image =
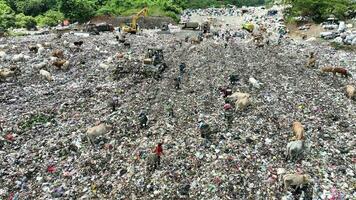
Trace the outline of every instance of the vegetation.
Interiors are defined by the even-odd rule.
[[[15,22],[16,20],[15,24],[17,28],[22,28],[31,29],[36,27],[36,22],[34,17],[30,16],[26,16],[22,13],[15,15]]]
[[[356,6],[355,1],[351,0],[285,0],[284,2],[292,5],[289,11],[288,17],[303,16],[307,16],[311,17],[314,21],[319,22],[323,21],[331,15],[333,15],[340,19],[351,18],[355,16]]]
[[[54,123],[55,122],[54,118],[55,118],[54,116],[49,114],[38,113],[36,114],[32,114],[26,119],[19,123],[19,125],[20,129],[25,130],[26,130],[30,129],[36,125],[42,124],[46,124],[46,123],[50,122]]]
[[[55,26],[60,23],[60,22],[64,20],[64,14],[58,11],[50,10],[48,11],[42,15],[37,16],[36,19],[37,24],[41,27],[48,26]]]
[[[266,4],[270,5],[277,1],[290,4],[293,6],[290,10],[288,17],[299,16],[311,16],[314,20],[319,21],[325,19],[328,15],[333,14],[337,17],[341,18],[350,17],[355,14],[356,6],[353,0],[0,0],[0,28],[19,27],[30,28],[35,25],[44,26],[54,26],[64,19],[68,19],[71,21],[85,22],[94,16],[103,15],[132,15],[147,6],[149,9],[149,15],[154,16],[167,16],[177,20],[179,19],[178,15],[182,10],[190,8],[222,7],[224,6],[235,5],[239,7],[244,6],[253,6]]]
[[[351,51],[356,51],[356,47],[353,45],[347,45],[341,44],[334,42],[333,43],[332,41],[331,46],[337,50],[341,50],[348,51],[353,52]]]

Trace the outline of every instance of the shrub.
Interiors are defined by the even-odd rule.
[[[40,15],[36,17],[36,21],[38,25],[42,27],[45,26],[55,26],[59,24],[60,22],[64,20],[64,16],[61,12],[52,10],[48,10],[44,15]]]
[[[35,18],[34,18],[31,16],[25,16],[22,12],[21,14],[17,14],[15,17],[15,22],[16,20],[15,24],[17,28],[25,28],[29,30],[35,28],[36,28],[36,23]]]
[[[11,27],[15,27],[15,16],[12,14],[4,14],[0,15],[0,28],[5,30]]]

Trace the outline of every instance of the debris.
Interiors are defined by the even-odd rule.
[[[54,79],[50,73],[51,72],[49,72],[45,70],[41,69],[40,72],[40,73],[45,79],[49,81],[53,81]]]
[[[37,35],[0,38],[0,71],[11,71],[10,75],[0,81],[0,199],[8,199],[11,193],[21,199],[226,199],[324,199],[341,196],[345,199],[353,199],[355,177],[353,167],[356,162],[354,155],[355,104],[347,96],[347,85],[355,86],[355,81],[352,77],[340,78],[332,75],[334,68],[344,68],[350,75],[355,73],[355,52],[337,49],[322,42],[311,43],[290,37],[280,18],[284,14],[281,6],[275,6],[270,9],[246,8],[243,16],[241,8],[233,7],[186,10],[182,15],[202,24],[209,17],[217,18],[210,30],[211,36],[204,35],[199,45],[194,45],[184,42],[185,38],[198,38],[198,31],[169,27],[172,34],[157,34],[159,30],[145,29],[137,34],[126,34],[125,39],[130,45],[129,49],[114,37],[120,33],[102,32],[98,35],[75,34],[74,29],[58,38],[57,34]],[[300,175],[309,174],[315,181],[311,184],[297,185],[301,182],[286,180],[289,189],[283,190],[284,174]],[[271,44],[258,48],[251,43],[253,35],[261,33]],[[309,52],[315,52],[317,68],[306,68]],[[64,59],[69,62],[68,70],[57,70],[53,63]],[[240,28],[243,22],[252,22],[255,26],[253,34]],[[159,160],[153,148],[161,141],[163,154]],[[345,41],[354,34],[349,28],[339,35]],[[180,90],[175,90],[173,79],[180,76]],[[44,70],[56,81],[48,82],[40,70]],[[291,124],[298,121],[303,128],[294,131]],[[53,57],[54,50],[63,51],[63,58]],[[41,53],[29,51],[29,45],[36,45]],[[318,68],[332,66],[329,73],[322,73]],[[23,53],[24,59],[14,62],[12,57]],[[162,51],[155,56],[148,55],[149,49]],[[278,10],[277,15],[267,16],[268,10]],[[12,134],[14,141],[6,140],[6,134]],[[84,41],[79,49],[74,43],[79,41]],[[250,109],[238,109],[250,103]],[[292,136],[304,140],[290,141]],[[248,99],[243,105],[239,105],[241,99]],[[151,70],[155,72],[148,76],[144,73]],[[163,66],[154,65],[154,59]],[[156,23],[159,29],[163,23]]]

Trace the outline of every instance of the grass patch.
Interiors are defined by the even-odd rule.
[[[177,14],[171,11],[166,11],[161,8],[157,6],[151,6],[153,7],[148,7],[148,16],[166,17],[169,17],[173,19],[174,21],[179,22],[180,19],[179,18]],[[122,16],[132,16],[137,14],[143,8],[134,8],[125,11],[119,14]]]
[[[354,45],[347,45],[341,44],[334,42],[333,43],[332,41],[331,46],[337,50],[352,51],[356,51],[356,46]]]
[[[54,119],[54,115],[51,115],[40,113],[36,114],[32,114],[26,119],[19,123],[19,127],[23,130],[27,130],[32,128],[33,127],[37,125],[45,124],[49,122],[55,122]]]
[[[14,37],[26,36],[29,35],[23,32],[20,32],[9,31],[5,34],[7,35],[5,36]]]

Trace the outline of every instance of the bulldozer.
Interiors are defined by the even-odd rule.
[[[158,48],[148,48],[148,50],[143,61],[144,73],[146,76],[150,76],[155,78],[157,79],[161,77],[161,75],[167,67],[166,63],[164,63],[163,50],[164,49]]]
[[[132,17],[132,21],[131,22],[129,25],[124,25],[122,28],[123,32],[134,34],[136,34],[138,30],[137,21],[141,16],[145,16],[144,17],[148,15],[148,9],[147,7],[143,9],[142,10]]]

